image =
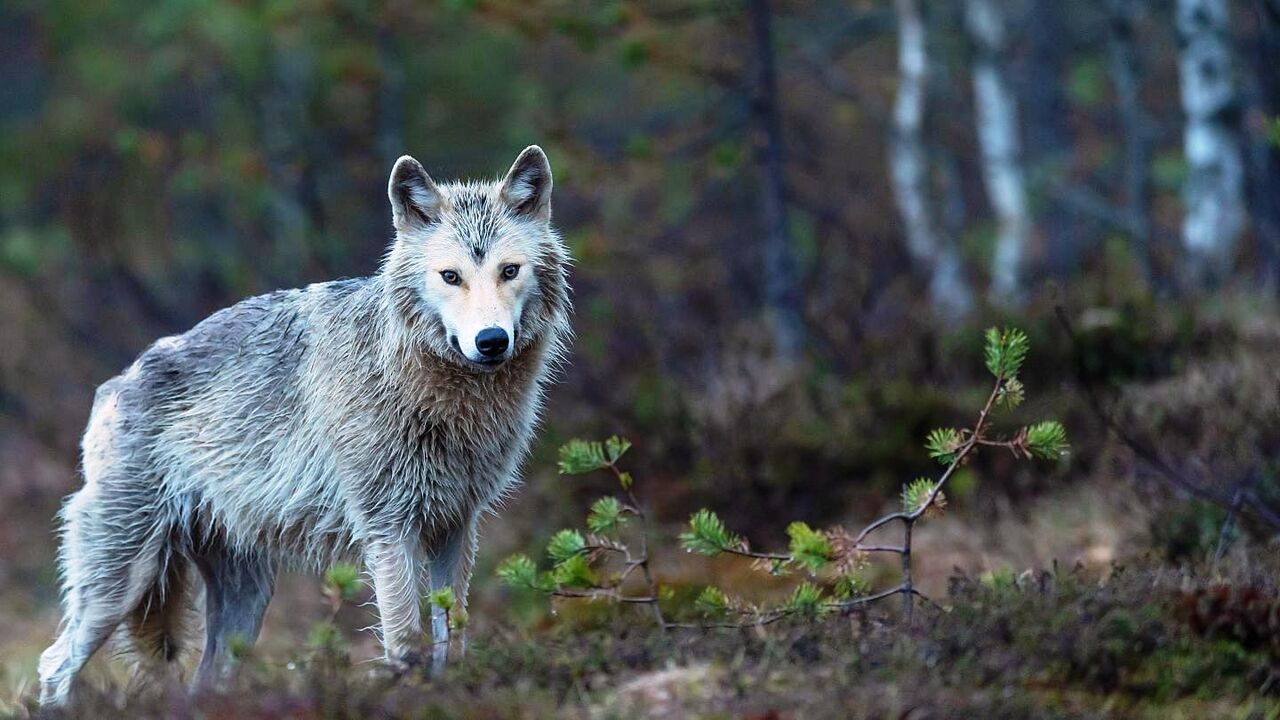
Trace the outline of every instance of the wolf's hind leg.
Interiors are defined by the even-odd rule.
[[[243,643],[250,647],[256,643],[267,607],[273,594],[277,571],[276,564],[263,554],[239,552],[220,546],[197,555],[196,563],[204,579],[206,590],[206,639],[203,654],[193,682],[195,687],[216,685],[225,678],[235,643]]]
[[[76,679],[87,662],[102,646],[129,612],[136,607],[150,581],[143,573],[155,574],[154,561],[147,563],[135,560],[133,564],[137,568],[131,571],[128,565],[115,570],[116,579],[87,584],[76,589],[77,598],[69,609],[64,628],[56,641],[41,655],[39,666],[41,705],[63,705],[68,702]],[[136,585],[142,585],[143,590],[134,589]]]
[[[68,704],[80,672],[91,657],[108,639],[118,623],[97,621],[77,622],[73,620],[64,628],[55,642],[42,653],[39,662],[40,690],[40,703],[42,707],[61,706]]]
[[[137,494],[99,491],[98,486],[90,485],[76,495],[65,512],[66,522],[63,551],[66,601],[66,616],[59,638],[42,654],[39,664],[41,705],[65,705],[69,701],[76,679],[90,658],[105,642],[125,617],[137,607],[157,579],[162,538],[155,530],[153,509]],[[120,518],[132,526],[122,530]]]

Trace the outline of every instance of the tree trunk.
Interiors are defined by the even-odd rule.
[[[972,308],[972,294],[965,278],[959,256],[952,244],[945,242],[936,222],[930,201],[928,161],[923,136],[928,75],[927,34],[917,0],[895,0],[899,35],[899,81],[894,111],[889,157],[890,173],[897,205],[904,224],[908,250],[918,268],[929,277],[930,297],[938,312],[945,317],[954,318],[967,314]]]
[[[1019,93],[1023,100],[1027,130],[1026,161],[1037,193],[1044,206],[1039,225],[1046,244],[1045,261],[1048,275],[1059,278],[1066,277],[1076,270],[1084,250],[1081,233],[1074,215],[1052,189],[1070,173],[1073,141],[1067,100],[1063,91],[1065,84],[1064,52],[1068,43],[1063,21],[1064,5],[1060,0],[1031,0],[1019,24],[1026,28],[1026,60],[1019,86]]]
[[[804,332],[794,252],[790,238],[785,197],[783,146],[778,108],[778,95],[771,32],[771,12],[767,0],[750,0],[752,38],[756,57],[756,73],[751,108],[754,130],[755,157],[762,174],[760,201],[764,234],[763,243],[764,300],[766,312],[773,331],[777,351],[784,357],[791,358],[797,355],[803,342]]]
[[[1145,11],[1146,0],[1108,0],[1107,6],[1109,23],[1108,54],[1109,71],[1114,88],[1124,156],[1123,181],[1124,215],[1132,240],[1134,253],[1149,279],[1153,275],[1150,222],[1151,187],[1150,182],[1151,148],[1151,130],[1142,104],[1141,87],[1142,62],[1136,39],[1136,21]]]
[[[975,53],[972,69],[978,142],[982,159],[984,181],[998,224],[992,271],[992,294],[998,302],[1016,303],[1022,294],[1022,267],[1030,226],[1023,170],[1021,166],[1018,109],[1004,69],[1008,59],[1005,46],[1005,19],[998,0],[965,0],[966,25],[974,43]]]
[[[1272,292],[1280,291],[1280,138],[1273,138],[1275,123],[1280,123],[1280,0],[1254,0],[1253,5],[1256,33],[1253,50],[1250,54],[1255,92],[1251,118],[1247,125],[1249,130],[1250,182],[1249,198],[1254,229],[1258,237],[1262,260],[1260,270],[1262,284]]]
[[[1178,0],[1176,14],[1180,42],[1179,65],[1182,104],[1186,117],[1184,148],[1188,170],[1184,191],[1186,210],[1182,240],[1188,253],[1188,270],[1192,281],[1219,281],[1229,274],[1244,221],[1243,187],[1244,165],[1239,139],[1240,101],[1236,86],[1230,44],[1229,6],[1226,0]]]

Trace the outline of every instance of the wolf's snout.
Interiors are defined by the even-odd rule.
[[[491,327],[480,331],[475,338],[475,344],[478,351],[486,358],[494,358],[499,357],[505,353],[509,345],[509,338],[507,332],[501,328]]]

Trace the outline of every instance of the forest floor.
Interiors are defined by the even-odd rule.
[[[118,691],[88,691],[81,715],[98,718],[193,717],[616,718],[972,718],[1272,718],[1280,716],[1273,626],[1278,616],[1274,553],[1240,553],[1215,568],[1175,570],[1156,564],[1115,565],[1105,576],[1082,568],[983,578],[954,576],[939,609],[921,604],[909,625],[897,610],[897,601],[862,612],[744,630],[656,631],[643,615],[619,611],[562,620],[551,629],[518,631],[496,625],[476,633],[466,657],[433,680],[420,668],[393,679],[375,663],[357,661],[345,646],[296,650],[291,662],[278,662],[266,651],[243,658],[235,684],[229,691],[191,696],[179,691],[124,698]],[[7,713],[21,718],[33,710],[28,692],[8,705]]]
[[[1055,718],[1280,718],[1280,632],[1280,565],[1273,548],[1239,542],[1216,564],[1172,564],[1139,550],[1147,540],[1123,489],[1095,485],[1070,489],[1035,503],[1018,519],[999,520],[979,533],[977,518],[960,511],[922,526],[917,548],[922,585],[938,605],[918,603],[908,625],[896,597],[859,612],[738,630],[656,630],[645,612],[595,602],[563,601],[548,615],[542,600],[511,595],[481,576],[468,654],[435,679],[422,667],[392,679],[377,661],[367,594],[344,606],[336,617],[337,641],[315,632],[330,614],[314,576],[286,574],[271,609],[262,643],[241,661],[234,685],[225,692],[189,696],[179,688],[126,694],[128,669],[120,660],[94,661],[78,717],[391,718]],[[0,717],[35,717],[33,664],[56,624],[56,605],[10,595],[0,645],[6,673]],[[681,552],[658,569],[664,582],[679,587],[688,579],[742,584],[732,563],[707,566]]]

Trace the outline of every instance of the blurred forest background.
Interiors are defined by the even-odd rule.
[[[985,392],[978,329],[998,323],[1026,327],[1034,344],[1025,375],[1036,399],[1025,414],[1061,417],[1074,443],[1070,462],[1048,475],[990,452],[954,483],[949,517],[921,529],[921,582],[942,594],[954,566],[975,573],[1080,562],[1103,568],[1138,556],[1174,563],[1245,551],[1280,529],[1280,0],[714,0],[631,2],[572,0],[369,0],[90,2],[8,0],[0,11],[0,653],[9,684],[28,676],[57,619],[53,518],[60,497],[79,486],[77,444],[97,385],[125,367],[145,346],[253,293],[375,272],[392,232],[385,183],[395,157],[413,153],[436,178],[496,175],[530,142],[546,148],[556,174],[555,221],[573,251],[577,338],[520,495],[489,527],[475,587],[478,623],[501,622],[509,599],[490,581],[494,558],[543,540],[601,487],[554,477],[554,448],[568,437],[626,434],[654,514],[678,524],[694,506],[711,505],[761,546],[775,540],[790,518],[818,525],[864,519],[895,502],[900,483],[930,469],[920,444],[928,428],[962,421]],[[275,604],[267,636],[294,643],[308,614]],[[696,582],[709,569],[677,556],[658,563],[664,583]],[[323,614],[313,580],[298,579],[283,592]]]

